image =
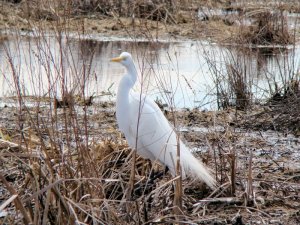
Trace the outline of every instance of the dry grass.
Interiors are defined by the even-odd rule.
[[[3,166],[0,171],[6,182],[2,182],[1,191],[3,193],[1,206],[7,202],[4,212],[9,214],[0,220],[6,224],[14,224],[31,221],[36,224],[72,224],[76,223],[95,224],[128,224],[157,222],[164,223],[198,223],[202,224],[231,221],[259,221],[261,217],[266,221],[276,220],[296,225],[298,218],[296,193],[299,189],[298,171],[292,167],[283,168],[280,163],[282,159],[291,160],[296,149],[275,146],[268,157],[261,149],[267,150],[270,143],[266,134],[254,136],[246,131],[236,131],[227,124],[232,124],[243,118],[242,114],[236,115],[236,111],[199,113],[197,110],[178,113],[178,122],[182,124],[190,123],[194,126],[205,126],[209,131],[204,133],[191,130],[183,134],[193,147],[208,146],[208,151],[200,157],[209,164],[217,173],[220,188],[214,193],[197,183],[190,181],[183,181],[182,206],[180,213],[175,214],[173,199],[175,194],[174,187],[175,179],[168,174],[152,181],[151,171],[163,170],[161,166],[151,164],[138,157],[136,162],[134,190],[131,200],[126,200],[125,195],[129,183],[131,167],[131,151],[115,129],[115,122],[113,111],[101,110],[84,120],[81,107],[70,109],[57,109],[57,128],[53,129],[50,124],[45,124],[42,118],[49,118],[49,108],[40,108],[38,114],[36,107],[26,109],[23,114],[27,119],[23,121],[24,131],[18,132],[18,115],[13,113],[17,108],[1,108],[1,162]],[[77,115],[76,125],[70,123],[63,129],[56,129],[64,126],[64,111],[70,115]],[[92,140],[86,148],[83,129],[87,125]],[[265,165],[264,158],[271,157],[273,163]],[[272,155],[279,150],[283,152],[279,159]],[[16,193],[20,202],[13,204],[12,197],[16,201]],[[250,151],[254,151],[252,159],[248,158]],[[100,127],[93,127],[94,123],[100,123]],[[89,106],[100,109],[100,105]],[[276,191],[269,187],[276,185]],[[106,127],[109,122],[113,127]]]
[[[295,41],[290,33],[289,28],[287,24],[287,18],[283,10],[279,11],[274,11],[271,9],[265,8],[267,9],[256,9],[252,11],[246,12],[245,16],[254,21],[250,26],[244,25],[240,26],[240,30],[237,38],[239,43],[244,44],[267,45],[285,45],[293,43]]]
[[[22,209],[20,217],[15,209],[10,207],[9,214],[3,222],[13,224],[17,223],[23,217],[24,223],[32,222],[36,224],[46,223],[55,224],[61,223],[66,224],[72,224],[76,222],[82,222],[90,224],[117,224],[145,222],[156,217],[154,212],[161,212],[160,216],[172,214],[172,199],[174,194],[172,180],[168,175],[163,180],[159,179],[154,182],[149,178],[154,167],[139,157],[136,162],[134,188],[133,196],[131,201],[126,200],[125,195],[130,177],[132,152],[118,136],[116,129],[109,135],[109,139],[104,139],[83,116],[69,108],[59,109],[57,113],[52,111],[52,115],[58,114],[55,122],[59,128],[64,126],[63,130],[57,130],[44,121],[39,121],[39,118],[48,118],[48,108],[39,110],[38,114],[35,108],[26,108],[24,115],[27,119],[23,121],[22,126],[27,130],[21,133],[12,128],[8,129],[2,128],[1,151],[1,157],[5,165],[1,171],[3,180],[8,181],[1,187],[7,189],[2,197],[17,194],[22,197],[21,203],[16,204],[16,209]],[[94,141],[85,146],[84,126],[89,126],[89,136],[95,131]],[[67,122],[67,127],[64,127],[65,112],[71,117],[77,117],[75,123]],[[99,121],[108,120],[112,115],[108,117],[106,111],[96,115]],[[19,117],[9,119],[17,123]],[[10,188],[9,183],[13,184],[14,189]],[[166,210],[165,206],[170,206],[170,210]],[[190,208],[192,203],[186,202]],[[5,112],[6,108],[1,112],[7,115]]]
[[[229,46],[228,48],[223,50],[219,53],[207,52],[207,56],[205,58],[209,66],[211,73],[212,78],[214,82],[216,89],[217,101],[217,105],[218,109],[225,109],[229,108],[234,107],[238,110],[245,110],[250,109],[253,102],[251,89],[252,90],[254,75],[252,74],[253,70],[251,66],[251,56],[247,48],[233,48]]]
[[[22,21],[29,21],[29,26],[38,33],[40,40],[39,50],[35,53],[46,73],[48,84],[46,92],[41,95],[28,98],[20,80],[22,75],[8,48],[6,49],[7,61],[12,73],[12,87],[15,91],[15,97],[10,100],[14,106],[0,108],[0,162],[2,166],[0,170],[0,201],[1,223],[6,224],[145,224],[155,223],[172,224],[178,223],[219,224],[229,223],[236,224],[259,222],[269,223],[278,221],[289,224],[299,223],[299,170],[291,166],[300,160],[295,147],[290,147],[299,140],[293,136],[288,139],[280,133],[256,133],[235,128],[252,116],[236,109],[247,109],[250,97],[245,80],[245,74],[241,68],[241,62],[227,61],[227,71],[230,76],[231,91],[235,96],[238,107],[234,110],[227,106],[228,111],[216,112],[202,112],[191,110],[168,113],[170,121],[176,121],[181,126],[187,125],[187,130],[180,133],[187,141],[190,146],[205,152],[195,152],[213,171],[220,187],[215,191],[209,190],[201,184],[192,180],[181,181],[178,177],[172,178],[170,174],[154,179],[163,169],[160,165],[150,163],[137,156],[134,167],[132,160],[133,151],[127,145],[116,126],[113,103],[95,103],[87,104],[86,86],[93,73],[90,66],[93,59],[93,52],[89,52],[90,58],[82,62],[82,68],[75,70],[72,66],[75,62],[65,56],[70,53],[68,47],[63,44],[63,34],[68,35],[69,17],[89,11],[91,7],[102,16],[112,16],[116,22],[108,29],[122,29],[126,28],[117,14],[128,13],[123,1],[119,11],[110,6],[101,5],[104,1],[94,1],[89,5],[85,5],[81,2],[62,1],[41,1],[23,1],[16,18]],[[145,6],[141,4],[129,9],[136,11],[139,17],[172,24],[179,21],[184,22],[176,13],[179,7],[168,6],[169,1],[165,1],[165,5]],[[55,31],[59,56],[53,56],[47,44],[44,25],[40,20],[49,22]],[[151,37],[147,21],[141,21],[140,26],[143,34]],[[39,78],[35,73],[35,68],[30,68],[31,82],[39,83]],[[85,34],[85,23],[76,24],[79,35]],[[69,75],[65,65],[72,67],[72,83],[68,83]],[[272,142],[275,134],[284,145],[278,146]],[[130,200],[126,194],[130,187],[133,191]],[[160,26],[150,23],[158,31]],[[78,52],[86,50],[84,46]],[[197,127],[206,131],[197,131]],[[126,34],[132,30],[125,29]],[[112,0],[104,3],[109,5]],[[35,18],[33,23],[29,18]],[[42,93],[41,89],[35,92]],[[17,33],[17,39],[21,36]]]
[[[243,126],[262,130],[266,130],[270,129],[283,132],[287,130],[291,130],[296,136],[300,136],[300,120],[299,116],[300,110],[300,94],[299,75],[293,80],[284,85],[284,89],[283,93],[277,92],[271,97],[265,105],[265,108],[249,117],[248,120],[243,122]]]

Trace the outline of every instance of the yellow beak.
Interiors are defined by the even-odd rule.
[[[113,58],[109,61],[114,62],[121,62],[123,59],[123,57],[119,57],[121,56]]]

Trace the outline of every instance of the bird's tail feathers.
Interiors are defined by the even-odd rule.
[[[216,187],[216,181],[212,176],[209,170],[203,163],[193,156],[193,155],[187,147],[183,144],[181,144],[180,147],[181,148],[180,161],[183,171],[183,176],[191,174],[192,175],[198,178],[207,184],[210,188],[215,189]]]

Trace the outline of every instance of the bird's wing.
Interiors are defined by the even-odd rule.
[[[176,144],[176,136],[174,144],[174,132],[168,121],[163,114],[160,109],[153,100],[144,95],[141,95],[137,93],[131,93],[130,102],[130,121],[131,119],[130,133],[129,137],[131,143],[131,147],[136,148],[139,154],[146,158],[150,158],[152,160],[159,160],[161,163],[166,164],[166,158],[170,158],[170,153],[166,151],[168,145],[172,145]]]
[[[181,141],[177,142],[177,137],[173,128],[169,122],[154,101],[144,95],[132,94],[130,102],[130,118],[131,126],[129,130],[132,147],[135,148],[140,155],[151,160],[157,160],[162,164],[168,167],[174,177],[176,173],[176,166],[177,152],[178,144],[180,147],[180,162],[183,177],[189,174],[202,180],[212,188],[215,188],[215,181],[201,161],[196,159],[185,145]],[[126,140],[129,140],[128,136]]]

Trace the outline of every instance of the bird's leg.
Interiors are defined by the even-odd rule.
[[[161,171],[153,172],[152,170],[149,176],[149,179],[147,179],[146,183],[143,184],[139,183],[139,184],[134,186],[133,190],[134,190],[135,195],[147,194],[151,192],[152,191],[154,186],[155,186],[155,180],[160,178],[164,176],[169,170],[167,166],[166,166],[164,170],[165,171]]]
[[[152,171],[150,175],[150,179],[149,182],[154,182],[154,180],[155,180],[162,177],[163,176],[169,171],[169,169],[166,165],[164,171],[160,171],[154,172]]]
[[[169,170],[168,166],[165,166],[164,175],[168,172],[169,172]]]
[[[150,190],[149,193],[152,191],[154,185],[154,181],[159,178],[160,178],[166,174],[169,170],[170,169],[166,166],[162,172],[161,171],[155,172],[151,171],[149,179],[147,182],[147,186],[146,187],[148,190],[148,186]],[[146,202],[144,205],[145,208],[144,211],[147,211],[147,208],[151,209],[151,204],[153,199],[152,194],[145,198]],[[145,218],[147,218],[147,214],[145,212]]]

